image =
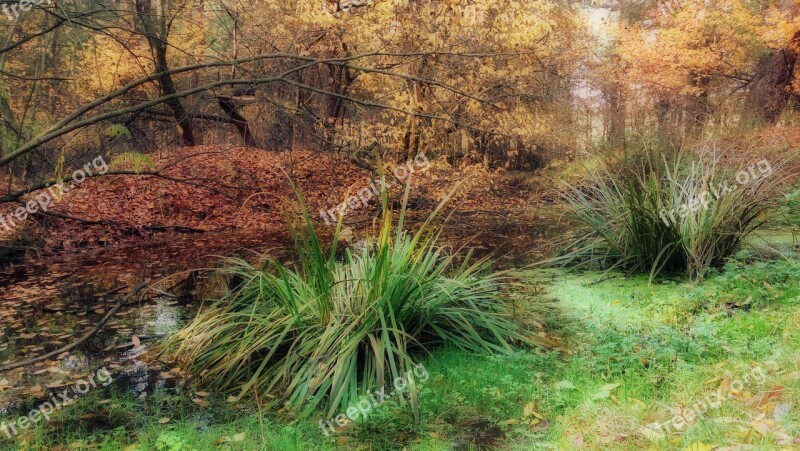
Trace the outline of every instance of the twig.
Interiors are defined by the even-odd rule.
[[[41,307],[41,306],[37,308],[43,312],[52,313],[61,313],[72,314],[82,312],[86,312],[79,310],[71,311],[67,311],[55,309],[52,309],[48,307]],[[91,295],[96,299],[98,299],[118,292],[125,288],[125,286],[121,286],[103,293]]]
[[[0,371],[4,372],[40,362],[68,351],[80,345],[85,342],[99,331],[116,312],[120,308],[127,303],[130,298],[148,285],[143,282],[123,298],[110,310],[104,316],[94,329],[90,331],[78,340],[66,346],[38,357],[8,365],[0,368]]]
[[[162,232],[173,230],[179,233],[207,233],[209,230],[200,229],[186,226],[176,225],[146,225],[136,226],[124,225],[122,222],[104,219],[100,220],[94,220],[82,218],[53,211],[37,211],[35,215],[47,216],[79,222],[89,225],[105,225],[117,227],[126,232],[134,232],[139,229],[151,231]],[[25,205],[21,201],[17,203]]]

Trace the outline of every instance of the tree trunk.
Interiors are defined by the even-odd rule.
[[[756,73],[749,87],[749,91],[744,104],[743,121],[748,125],[774,124],[780,117],[791,95],[791,89],[798,48],[800,44],[800,32],[797,32],[785,49],[773,51],[762,57],[758,63]]]
[[[419,154],[421,135],[422,120],[417,116],[409,115],[406,120],[406,129],[402,141],[403,148],[401,158],[413,158]],[[423,101],[426,96],[426,90],[425,86],[418,82],[409,80],[408,85],[410,96],[410,101],[409,110],[415,113],[421,110]],[[423,77],[427,66],[427,61],[424,57],[420,62],[416,73],[418,77]]]
[[[165,102],[172,112],[177,125],[180,138],[184,146],[193,146],[197,144],[194,136],[193,123],[181,102],[179,98],[173,98]],[[154,50],[156,58],[156,72],[164,72],[169,70],[166,58],[166,42],[160,41]],[[158,78],[161,95],[166,96],[174,95],[177,91],[173,78],[169,73]]]
[[[156,73],[163,73],[169,70],[167,59],[167,39],[170,27],[164,22],[165,18],[163,13],[159,15],[154,13],[150,0],[137,0],[136,5],[138,18],[142,26],[153,55]],[[179,98],[171,98],[165,102],[173,114],[182,143],[186,146],[196,146],[193,123]],[[177,90],[171,74],[164,74],[157,79],[161,96],[170,96],[176,94]]]
[[[705,75],[698,74],[691,72],[689,76],[689,83],[695,90],[687,97],[687,120],[685,126],[687,136],[692,137],[698,137],[711,114],[711,106],[709,100],[709,92],[710,78]]]
[[[625,135],[627,118],[625,100],[621,85],[617,82],[613,82],[606,86],[604,92],[607,108],[605,116],[607,136],[606,137],[607,142],[615,149],[625,149]]]
[[[238,113],[237,108],[235,104],[235,100],[226,96],[218,96],[217,99],[220,106],[232,123],[237,129],[239,133],[242,137],[246,146],[257,147],[257,145],[250,129],[249,124],[245,118]]]
[[[326,147],[332,148],[336,148],[336,123],[344,119],[345,107],[345,100],[338,96],[347,96],[355,78],[350,69],[345,66],[328,64],[327,66],[328,74],[328,84],[327,89],[331,92],[337,94],[328,96],[326,102],[324,121]],[[347,47],[343,44],[344,51],[343,56],[347,57],[351,54],[347,51]]]
[[[0,96],[0,116],[1,114],[6,127],[17,135],[17,142],[21,139],[26,140],[23,136],[23,124],[17,124],[16,116],[11,108],[9,98],[8,96]],[[4,44],[7,45],[13,42],[13,37],[18,30],[18,26],[19,20],[16,20],[6,39]],[[5,71],[8,53],[7,52],[0,55],[0,71]],[[0,145],[0,156],[4,155],[3,147]]]

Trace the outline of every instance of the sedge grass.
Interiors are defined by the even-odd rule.
[[[778,165],[746,184],[736,185],[736,173],[723,165],[719,156],[708,151],[698,156],[683,151],[659,152],[649,148],[631,155],[621,156],[611,155],[590,172],[587,183],[583,186],[569,186],[564,197],[572,218],[583,227],[583,231],[558,261],[621,268],[631,272],[650,272],[651,278],[665,270],[683,271],[692,279],[702,279],[710,268],[719,266],[740,247],[744,238],[763,224],[766,218],[765,212],[776,207],[782,181]]]
[[[337,258],[339,223],[332,244],[326,249],[315,231],[302,195],[298,192],[305,229],[290,227],[296,243],[296,262],[285,265],[274,259],[259,267],[238,259],[230,260],[225,272],[242,282],[198,315],[188,326],[170,339],[168,346],[191,373],[198,375],[202,384],[238,399],[253,392],[273,407],[280,407],[302,416],[323,405],[327,416],[344,410],[368,390],[379,389],[414,367],[417,356],[433,347],[445,344],[473,353],[512,353],[516,345],[543,345],[545,340],[519,326],[513,310],[503,298],[506,275],[487,271],[488,260],[460,260],[437,245],[442,227],[434,225],[447,198],[414,234],[403,229],[408,193],[407,188],[395,228],[392,211],[385,207],[373,244],[358,250],[347,249]],[[419,413],[414,390],[409,394],[414,413]],[[382,205],[387,205],[385,191]]]

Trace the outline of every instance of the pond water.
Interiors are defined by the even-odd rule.
[[[157,297],[142,303],[124,307],[96,334],[76,348],[52,359],[23,368],[6,371],[0,384],[0,417],[17,415],[49,399],[77,383],[89,380],[102,369],[111,373],[112,381],[104,390],[128,391],[136,398],[144,398],[155,389],[175,386],[177,380],[167,367],[153,359],[150,351],[166,336],[178,330],[191,318],[197,307],[165,297]],[[10,323],[5,321],[0,341],[1,345],[0,358],[4,364],[43,354],[61,348],[92,329],[112,303],[106,300],[98,302],[90,297],[85,298],[65,296],[66,300],[59,304],[49,304],[47,309],[19,306]]]

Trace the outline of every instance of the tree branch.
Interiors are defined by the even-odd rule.
[[[0,368],[0,372],[4,372],[38,363],[68,351],[84,343],[99,331],[118,310],[133,296],[149,285],[144,282],[140,284],[118,302],[108,311],[97,325],[90,331],[83,336],[78,340],[66,346],[38,357],[7,365]]]

